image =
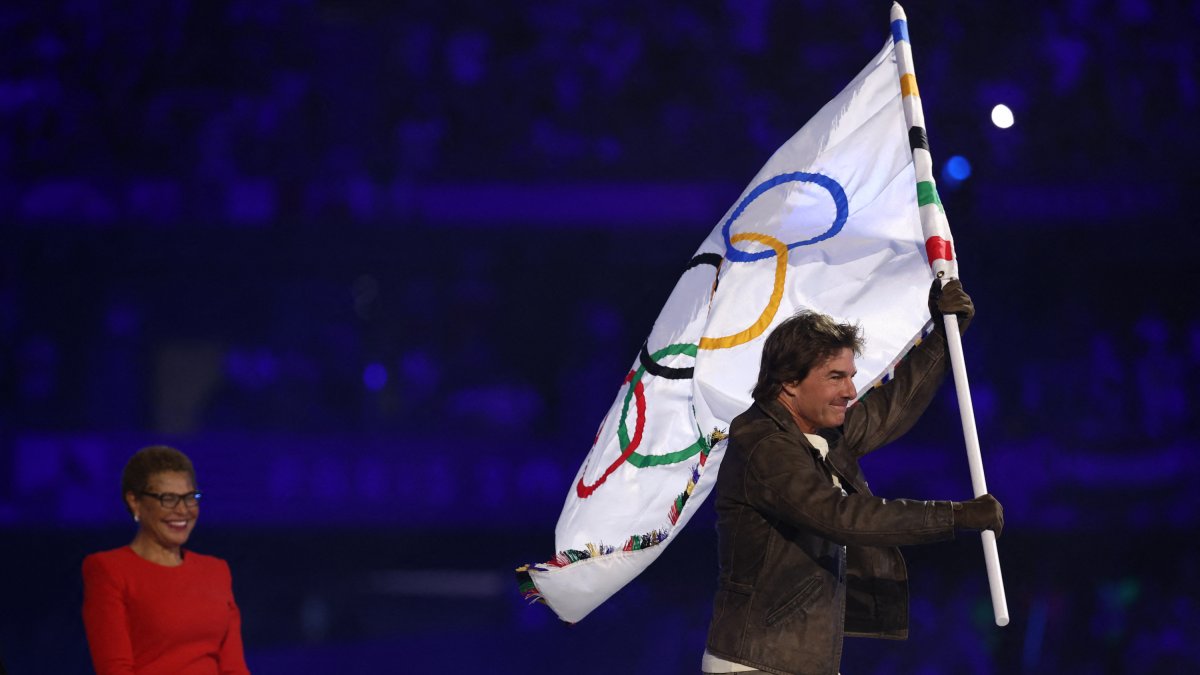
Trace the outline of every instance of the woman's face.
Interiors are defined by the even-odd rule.
[[[184,545],[195,525],[199,510],[199,504],[191,499],[181,499],[171,508],[164,507],[158,498],[142,494],[135,495],[129,494],[127,498],[142,530],[165,548],[175,548]],[[188,474],[183,472],[170,471],[151,474],[145,493],[184,495],[191,495],[196,489]]]

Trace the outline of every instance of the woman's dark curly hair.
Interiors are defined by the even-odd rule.
[[[169,446],[157,445],[139,449],[127,462],[122,473],[121,486],[122,501],[130,511],[128,504],[124,502],[125,495],[129,493],[139,494],[146,489],[152,476],[164,472],[179,472],[187,474],[194,486],[196,482],[195,470],[191,460],[182,452]]]

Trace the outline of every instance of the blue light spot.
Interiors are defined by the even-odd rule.
[[[965,180],[970,177],[972,169],[968,160],[964,156],[955,155],[947,160],[944,170],[947,178],[954,180],[961,181]]]
[[[379,391],[386,385],[388,377],[387,371],[385,367],[378,363],[370,363],[365,368],[363,374],[363,381],[365,386],[372,391]]]
[[[943,166],[939,186],[951,191],[959,188],[962,184],[971,174],[971,168],[970,164],[966,158],[958,155],[949,158]]]

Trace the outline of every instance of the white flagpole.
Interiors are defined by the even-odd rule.
[[[931,267],[943,285],[958,276],[949,229],[936,189],[924,125],[923,110],[917,87],[908,35],[906,16],[902,7],[894,1],[891,11],[892,30],[902,91],[902,100],[913,152],[921,220]],[[986,494],[987,490],[957,317],[951,314],[944,317],[973,490],[976,497]],[[1005,626],[1010,622],[994,531],[986,530],[981,534],[996,626]]]
[[[970,393],[957,316],[948,315],[943,317],[949,345],[953,372],[974,495],[978,497],[988,493]],[[996,625],[1005,626],[1010,622],[999,559],[995,533],[986,529],[982,534],[982,542]],[[943,276],[943,285],[949,280]]]

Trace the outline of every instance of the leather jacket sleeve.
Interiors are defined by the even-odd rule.
[[[918,544],[953,538],[952,502],[885,499],[862,493],[845,494],[832,484],[828,475],[808,448],[798,442],[796,437],[782,431],[763,437],[750,451],[744,476],[746,500],[768,518],[808,529],[838,544],[847,545],[890,546]]]
[[[896,366],[893,379],[868,393],[848,410],[842,429],[844,447],[851,455],[858,458],[900,437],[914,425],[931,402],[943,381],[949,365],[948,349],[943,325],[937,320],[935,329]]]

